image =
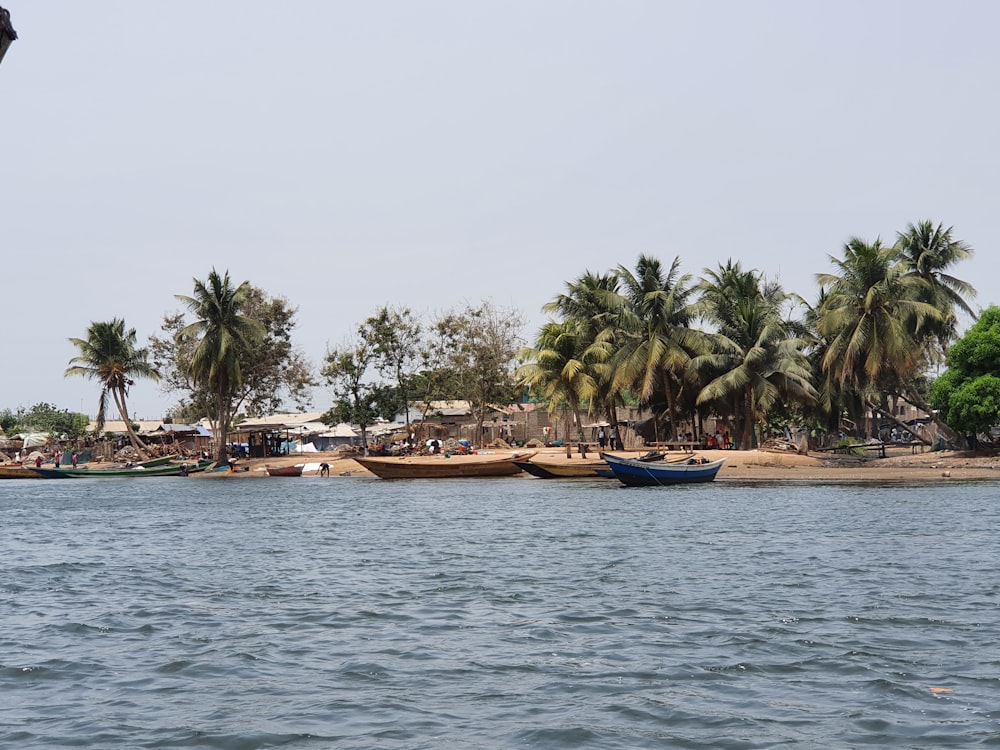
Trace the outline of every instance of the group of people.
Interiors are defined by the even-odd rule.
[[[619,436],[618,430],[616,426],[611,426],[610,430],[606,431],[604,426],[598,427],[597,437],[599,446],[602,451],[609,447],[612,450],[623,450],[624,447]]]
[[[63,456],[63,451],[57,449],[52,452],[51,461],[56,469],[60,468]],[[41,468],[42,464],[48,460],[43,458],[42,453],[36,453],[33,463],[36,468]],[[71,455],[71,461],[73,469],[77,468],[79,459],[78,453],[75,450]],[[22,463],[22,453],[18,449],[14,459],[16,463]]]
[[[704,447],[707,449],[722,449],[727,450],[732,449],[733,445],[728,431],[720,434],[718,430],[713,434],[706,434],[704,437]]]

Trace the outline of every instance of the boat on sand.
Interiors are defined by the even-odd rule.
[[[269,466],[266,469],[268,476],[277,477],[299,477],[302,475],[304,464],[300,464],[292,466],[273,467]]]
[[[371,456],[354,458],[356,462],[382,479],[424,479],[515,476],[523,470],[516,462],[524,461],[534,455],[534,450],[525,452],[509,452],[466,454],[439,454],[424,456],[378,457]]]
[[[602,456],[607,462],[619,481],[628,486],[663,486],[686,483],[709,482],[713,480],[727,458],[712,461],[698,456],[691,457],[684,461],[645,461],[617,456],[603,452]]]

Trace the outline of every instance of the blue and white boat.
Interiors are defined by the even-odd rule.
[[[686,483],[709,482],[713,480],[721,467],[727,458],[711,461],[696,456],[682,462],[646,461],[621,457],[610,454],[602,453],[601,457],[606,461],[617,479],[627,486],[662,486]]]

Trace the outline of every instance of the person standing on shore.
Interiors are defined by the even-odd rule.
[[[604,451],[607,445],[607,435],[602,425],[598,430],[597,436],[599,445],[601,451]]]

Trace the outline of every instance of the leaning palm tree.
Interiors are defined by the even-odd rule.
[[[234,397],[242,383],[241,364],[251,346],[262,339],[266,332],[262,323],[242,315],[252,286],[246,281],[235,288],[232,284],[228,272],[221,276],[213,268],[205,283],[195,279],[193,296],[176,295],[198,319],[181,330],[180,336],[197,339],[190,364],[192,380],[209,388],[213,395],[214,414],[212,418],[216,441],[216,461],[226,461],[228,434],[232,422]]]
[[[101,430],[105,426],[109,396],[112,399],[124,424],[130,443],[143,458],[148,457],[147,448],[135,432],[130,419],[126,403],[129,389],[137,378],[159,379],[159,372],[148,362],[148,349],[136,347],[137,338],[135,329],[126,330],[124,320],[116,318],[108,322],[91,322],[85,339],[71,338],[70,342],[77,347],[79,354],[70,360],[70,365],[65,372],[65,376],[81,376],[99,381],[101,389],[96,420],[97,429]]]
[[[535,346],[523,348],[518,357],[527,363],[518,368],[516,376],[523,385],[538,389],[540,395],[548,401],[548,411],[551,416],[563,403],[568,404],[574,414],[579,440],[583,442],[581,402],[590,399],[598,393],[598,385],[587,363],[586,340],[581,334],[581,328],[576,321],[570,320],[562,322],[549,322],[543,325],[537,336]]]

